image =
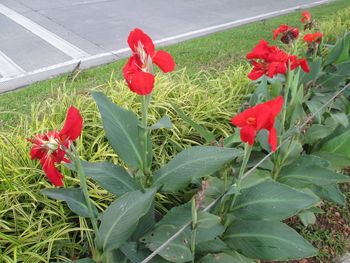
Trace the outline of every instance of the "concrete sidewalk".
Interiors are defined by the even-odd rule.
[[[159,44],[169,44],[247,23],[290,12],[296,9],[305,8],[328,2],[328,0],[315,1],[311,0],[243,0],[179,0],[175,1],[171,0],[79,0],[0,0],[0,93],[18,88],[25,85],[59,74],[70,71],[81,61],[81,67],[85,68],[111,62],[128,54],[129,50],[126,41],[129,31],[136,27],[140,27],[154,39]]]

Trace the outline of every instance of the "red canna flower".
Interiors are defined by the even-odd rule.
[[[264,129],[269,131],[268,142],[273,152],[275,151],[277,146],[277,134],[276,130],[274,126],[275,122],[275,119],[281,110],[284,103],[283,96],[279,96],[274,99],[264,103],[259,104],[244,111],[237,115],[231,119],[231,123],[240,128],[240,136],[242,141],[248,143],[249,145],[253,145],[255,140],[256,135],[260,130]]]
[[[312,22],[311,21],[311,15],[309,11],[305,11],[300,15],[302,15],[301,22],[305,24],[308,23]]]
[[[296,28],[283,24],[281,24],[278,29],[273,30],[273,39],[276,40],[279,34],[281,37],[280,39],[283,43],[288,44],[297,39],[299,35],[299,31],[298,28]]]
[[[41,165],[45,173],[53,185],[58,186],[63,186],[63,176],[57,169],[55,165],[64,162],[69,163],[71,161],[66,158],[66,151],[70,146],[71,143],[80,136],[82,129],[83,120],[79,112],[75,107],[71,106],[68,110],[65,122],[63,129],[59,132],[55,131],[51,131],[44,134],[36,135],[34,139],[27,139],[33,144],[30,153],[31,159],[36,159],[40,160]]]
[[[140,95],[147,95],[151,93],[153,89],[154,83],[153,67],[153,63],[156,64],[164,73],[174,70],[175,66],[175,62],[170,54],[164,51],[155,51],[154,43],[151,38],[140,29],[137,28],[130,32],[128,39],[128,44],[131,49],[133,53],[129,60],[123,69],[123,74],[126,81],[130,90]]]
[[[263,39],[262,39],[257,46],[253,48],[251,52],[246,55],[247,59],[251,60],[253,65],[253,70],[247,75],[251,80],[255,80],[259,78],[264,75],[266,75],[271,78],[278,74],[282,74],[285,75],[287,71],[289,64],[291,71],[300,66],[305,72],[309,72],[307,60],[303,58],[299,59],[296,56],[287,54],[287,53],[275,46],[269,46],[269,43]]]
[[[312,44],[313,43],[320,44],[322,40],[323,36],[323,34],[319,32],[314,32],[316,33],[311,34],[313,33],[306,34],[303,39],[308,45]]]

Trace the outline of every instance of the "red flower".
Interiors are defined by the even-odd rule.
[[[164,73],[174,70],[175,66],[172,56],[168,53],[164,51],[155,51],[155,48],[152,39],[140,29],[137,28],[130,32],[128,39],[128,43],[133,53],[129,60],[123,69],[123,74],[126,81],[130,90],[140,95],[147,95],[151,93],[153,89],[154,83],[153,67],[153,63],[156,64]]]
[[[29,139],[27,140],[33,143],[30,153],[31,159],[39,159],[42,167],[47,176],[54,186],[63,186],[63,178],[62,174],[58,171],[55,165],[65,161],[67,163],[71,161],[65,158],[66,152],[72,142],[80,136],[82,129],[83,120],[79,112],[75,107],[71,106],[68,110],[65,122],[63,129],[59,132],[55,131],[48,132],[44,134],[36,135],[34,139]]]
[[[240,128],[240,136],[242,141],[248,143],[249,145],[253,145],[255,140],[256,135],[260,130],[264,129],[269,131],[268,142],[273,152],[275,151],[277,146],[277,134],[276,130],[274,126],[276,116],[278,115],[282,108],[284,101],[282,96],[279,96],[274,99],[264,103],[259,104],[244,111],[232,118],[231,123]]]
[[[312,44],[313,43],[320,44],[323,37],[323,34],[319,32],[314,32],[316,33],[311,34],[313,33],[306,34],[303,39],[308,45]]]
[[[296,28],[283,24],[281,24],[278,29],[273,30],[273,39],[276,40],[279,34],[282,37],[280,38],[283,43],[288,44],[290,43],[297,38],[298,38],[299,34],[299,32],[298,28]]]
[[[301,22],[305,24],[307,24],[311,22],[311,15],[309,11],[305,11],[300,15],[302,15]]]
[[[309,72],[309,68],[306,59],[298,59],[296,56],[287,54],[287,53],[275,46],[269,46],[269,43],[262,39],[257,46],[253,48],[252,52],[247,54],[247,59],[252,60],[253,67],[252,71],[247,75],[251,80],[255,80],[259,78],[264,75],[266,75],[271,78],[278,74],[286,74],[289,63],[290,65],[291,71],[300,66],[305,72]]]

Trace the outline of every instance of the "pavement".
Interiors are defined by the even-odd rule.
[[[0,0],[0,93],[16,89],[37,81],[73,70],[77,63],[81,62],[80,68],[87,68],[114,61],[129,54],[126,41],[128,34],[133,28],[138,27],[142,29],[154,39],[158,45],[167,45],[229,28],[275,16],[329,2],[328,0],[212,0],[66,0]]]

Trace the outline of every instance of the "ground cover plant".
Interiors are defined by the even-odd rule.
[[[94,132],[87,134],[88,138],[84,137],[80,139],[77,145],[80,149],[79,150],[80,154],[84,157],[85,160],[94,161],[101,160],[101,156],[100,156],[95,152],[97,147],[98,151],[104,151],[104,149],[98,148],[101,146],[102,148],[106,146],[103,136],[98,130],[99,126],[96,116],[87,110],[88,115],[87,122],[85,118],[85,122],[88,126],[93,124],[92,128]],[[59,258],[61,256],[63,260],[65,257],[72,258],[73,253],[74,254],[80,257],[83,255],[77,251],[89,251],[88,245],[90,248],[94,247],[92,239],[89,237],[91,233],[87,229],[85,233],[83,229],[79,229],[82,231],[80,235],[75,233],[76,237],[76,240],[81,240],[76,243],[64,244],[60,244],[62,247],[56,246],[58,240],[47,240],[46,242],[50,244],[55,244],[54,249],[55,258]],[[191,199],[195,191],[205,189],[205,183],[202,184],[201,182],[195,181],[187,191],[187,198],[185,195],[176,193],[177,194],[172,195],[173,200],[164,202],[161,202],[168,193],[158,192],[157,197],[158,202],[156,202],[157,210],[157,214],[165,214],[165,211],[161,212],[162,210],[166,210],[170,208],[175,204],[180,205]],[[225,106],[225,110],[218,105],[215,106],[215,110],[217,110],[224,115],[218,121],[216,118],[212,120],[211,128],[213,128],[217,125],[221,123],[222,127],[218,127],[215,132],[215,136],[218,140],[217,144],[222,146],[222,141],[220,141],[220,137],[228,137],[233,141],[226,140],[227,143],[233,143],[234,147],[237,142],[237,134],[232,137],[229,137],[226,127],[229,125],[225,124],[222,124],[222,122],[227,122],[227,118],[231,115],[236,111],[237,103],[231,104],[232,108]],[[150,123],[156,123],[156,120],[161,119],[163,113],[168,112],[172,117],[175,111],[180,115],[186,120],[190,122],[188,119],[181,114],[181,110],[178,109],[182,107],[176,107],[176,105],[170,105],[170,103],[164,102],[169,97],[165,96],[163,98],[163,103],[166,105],[152,106],[157,109],[151,109],[153,113],[149,115],[153,117]],[[105,210],[107,204],[114,198],[109,195],[105,195],[105,192],[99,188],[97,189],[95,184],[92,184],[90,180],[89,185],[91,189],[91,194],[95,203],[98,203],[98,209],[101,211]],[[204,144],[206,137],[208,140],[208,144],[213,144],[212,137],[209,132],[203,132],[203,130],[197,126],[194,127],[203,135],[204,139],[194,135],[188,129],[187,131],[189,135],[183,142],[188,145],[199,144]],[[36,123],[37,127],[36,131],[40,131],[44,128],[50,128],[57,129],[57,126],[53,123],[61,122],[65,114],[62,109],[59,109],[58,110],[58,105],[56,111],[52,110],[53,115],[42,115],[46,118],[49,116],[54,119],[48,121],[51,123],[47,126],[43,126],[38,120]],[[169,159],[173,156],[175,152],[180,152],[182,148],[187,148],[178,144],[177,138],[173,138],[174,140],[172,143],[170,140],[171,147],[168,145],[163,145],[163,149],[161,149],[161,153],[162,153],[166,156],[165,159]],[[257,100],[267,100],[267,93],[264,89],[263,84],[262,85],[258,92],[254,94],[248,102],[252,104],[252,106],[261,101]],[[73,172],[71,177],[70,173],[65,167],[63,171],[67,178],[68,185],[72,186],[78,182],[74,172]],[[63,209],[64,205],[60,204],[63,206],[58,206],[58,209],[51,210],[43,210],[51,216],[56,213],[57,218],[61,216],[65,216]],[[110,149],[103,153],[105,154],[102,158],[103,160],[105,158],[116,163],[119,161],[115,156]],[[136,103],[132,106],[120,100],[119,105],[123,104],[122,105],[130,109],[138,109],[140,105],[137,102],[137,96],[134,98]],[[161,131],[155,130],[156,134],[159,135],[158,139],[154,144],[161,144],[163,140],[168,140],[167,136],[162,136]],[[160,77],[160,82],[162,81],[168,84],[175,80],[171,76],[167,77]],[[327,75],[327,79],[334,79],[332,73],[334,73],[333,68],[328,67],[328,72],[322,75]],[[32,256],[38,259],[41,257],[45,260],[45,256],[51,257],[47,253],[43,253],[39,255],[32,255],[28,252],[28,256]],[[58,238],[64,238],[65,241],[69,233],[65,233],[65,229],[61,226],[57,227],[63,229],[62,231]],[[212,258],[213,257],[217,258],[221,256],[230,258],[232,255],[226,256],[221,255],[209,255],[205,260],[209,260],[210,263]],[[227,78],[228,81],[225,81],[225,76],[223,80],[219,81],[219,83],[226,85],[230,83],[234,78]],[[11,254],[8,254],[6,250],[6,255],[10,255],[15,257],[17,253],[19,257],[22,256],[22,252],[11,251]],[[157,159],[154,169],[158,169],[160,163],[165,163],[165,161]],[[66,98],[66,109],[72,103],[73,99],[71,98]],[[261,145],[255,145],[255,151],[253,151],[253,155],[260,151],[260,147],[264,147]],[[34,162],[27,159],[27,161],[21,160],[19,161],[31,163],[29,166],[24,165],[23,167],[33,167]],[[186,103],[182,103],[187,106],[185,110],[190,113],[193,108],[193,105],[188,106]],[[28,149],[28,145],[24,145],[22,151],[23,149],[23,156],[25,156]],[[181,215],[185,215],[191,210],[187,207],[184,207],[183,214]],[[50,207],[57,207],[57,203],[51,203],[47,200]],[[116,94],[116,97],[120,96],[120,93],[113,91],[108,91],[108,94],[112,93]],[[321,126],[327,126],[324,122],[323,124],[321,119],[321,124],[313,129],[316,130]],[[156,97],[164,92],[156,92],[153,97],[157,100]],[[86,244],[88,243],[87,247],[83,248],[79,247],[80,245],[85,243]],[[176,129],[181,126],[180,122],[173,126]],[[86,225],[85,224],[84,219],[80,218],[82,226]],[[344,85],[346,79],[343,78],[341,83],[338,85]],[[267,153],[270,149],[269,150],[268,146],[262,151]],[[308,153],[317,153],[317,146],[315,151],[308,151]],[[213,111],[210,106],[207,108],[208,112]],[[326,119],[329,117],[327,112],[323,117]],[[17,244],[16,249],[21,249],[21,245]],[[208,122],[204,122],[202,126],[208,126]],[[36,181],[40,184],[45,184],[38,179]],[[35,237],[31,240],[34,244],[36,242]],[[248,70],[246,68],[242,68],[243,73]],[[101,200],[101,197],[104,198],[102,205],[100,204]],[[92,149],[88,149],[89,147],[85,145],[92,145]],[[191,219],[192,216],[192,211],[188,214]],[[32,132],[26,137],[32,136],[34,132]],[[267,84],[268,82],[267,80],[263,80],[262,84],[263,82]],[[337,108],[332,108],[332,111],[337,111]],[[158,153],[154,156],[161,156],[163,155]],[[200,201],[200,195],[198,198],[194,201]],[[279,84],[275,84],[278,88],[274,87],[274,89],[278,89]],[[200,96],[200,92],[199,92],[194,96]],[[227,95],[219,94],[223,97],[229,96]],[[15,209],[14,216],[16,213],[18,218],[18,214]],[[267,170],[266,167],[263,167],[263,171]],[[154,116],[155,111],[159,115]],[[36,193],[28,193],[32,196]],[[328,48],[323,50],[327,53]],[[184,125],[183,129],[186,130],[186,125]],[[338,64],[333,61],[331,64]],[[226,73],[233,73],[231,70]],[[339,66],[338,66],[334,70],[338,70]],[[339,73],[335,75],[339,78]],[[173,94],[174,98],[178,94]],[[303,106],[307,109],[304,103],[303,101]],[[34,172],[39,172],[36,168]],[[96,120],[92,123],[91,119]],[[81,102],[83,106],[86,103]],[[20,190],[17,189],[17,195]],[[233,189],[233,195],[236,189]],[[10,258],[4,258],[10,261]],[[248,167],[249,166],[253,165],[248,163]],[[213,83],[211,84],[215,85],[218,83]],[[169,95],[168,91],[165,95]],[[63,108],[60,104],[59,108]],[[193,112],[194,116],[197,113]],[[5,163],[7,159],[3,159],[6,160],[2,163]],[[33,206],[33,203],[28,209]],[[23,221],[29,218],[24,218]],[[87,157],[89,154],[91,158]],[[31,169],[25,168],[29,171]],[[42,187],[39,185],[38,189]],[[68,230],[73,232],[75,230]],[[85,234],[88,236],[84,238]],[[19,243],[20,241],[14,240]],[[61,114],[57,114],[58,111]],[[260,138],[259,141],[263,141]],[[7,235],[5,238],[9,238]],[[56,239],[53,236],[52,239]],[[85,242],[87,239],[89,242]],[[199,257],[201,254],[199,251]],[[71,215],[68,214],[68,216],[73,216]],[[340,76],[345,76],[344,74]],[[190,104],[192,102],[187,102]],[[80,106],[76,105],[78,108]],[[306,46],[303,47],[306,49]],[[73,252],[76,251],[76,254]],[[85,105],[83,108],[85,109]],[[248,84],[249,82],[245,83]],[[320,138],[316,139],[319,140]],[[6,142],[10,143],[9,141]],[[63,247],[66,246],[64,249]],[[249,84],[248,87],[249,90]],[[192,227],[195,228],[195,226]],[[67,248],[70,247],[70,249]]]

